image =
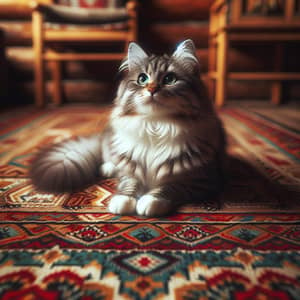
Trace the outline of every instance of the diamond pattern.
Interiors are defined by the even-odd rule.
[[[260,233],[258,231],[251,229],[253,230],[250,230],[246,228],[241,228],[234,231],[232,231],[232,234],[237,237],[245,241],[249,242],[256,238]]]
[[[114,259],[115,263],[123,269],[135,274],[143,275],[147,275],[147,274],[159,272],[160,270],[168,268],[176,263],[178,260],[174,255],[172,256],[164,254],[149,252],[144,252],[140,253],[136,252],[135,253],[124,255],[118,256]]]
[[[145,226],[137,229],[131,232],[130,233],[129,235],[137,239],[141,242],[147,242],[155,238],[160,236],[160,233],[156,230],[154,228],[148,227]]]
[[[108,235],[108,234],[109,233],[105,232],[96,226],[94,225],[89,225],[79,230],[69,233],[69,235],[78,239],[81,241],[89,243],[95,242]]]
[[[175,234],[177,237],[185,241],[190,243],[201,240],[204,237],[208,236],[209,234],[201,229],[199,226],[195,225],[185,225],[187,226],[183,226],[183,228]]]
[[[135,224],[137,225],[132,228],[132,227],[126,232],[124,232],[124,237],[125,237],[129,240],[134,242],[145,246],[146,245],[152,244],[156,242],[161,241],[162,238],[165,237],[165,233],[160,229],[160,226],[158,226],[151,224]]]

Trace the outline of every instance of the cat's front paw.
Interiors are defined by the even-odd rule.
[[[171,209],[171,201],[161,198],[155,196],[150,194],[146,194],[139,199],[137,203],[136,210],[139,215],[149,216],[147,217],[159,216],[167,214]]]
[[[134,214],[136,210],[136,199],[133,197],[132,197],[125,195],[117,194],[112,197],[109,203],[108,209],[111,213],[115,214],[128,215]]]
[[[113,177],[116,171],[116,166],[111,162],[107,162],[101,165],[99,170],[101,175],[105,176],[106,177]]]

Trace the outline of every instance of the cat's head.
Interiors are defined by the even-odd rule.
[[[187,40],[179,44],[179,45],[172,55],[164,55],[160,56],[154,55],[149,55],[139,46],[135,43],[130,44],[128,50],[128,55],[120,67],[120,71],[125,71],[126,75],[120,84],[115,103],[122,110],[123,114],[136,114],[152,116],[159,115],[184,115],[195,114],[197,110],[201,110],[201,88],[199,64],[195,54],[195,48],[192,40]]]

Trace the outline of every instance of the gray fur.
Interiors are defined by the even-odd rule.
[[[135,43],[130,44],[127,57],[119,68],[124,75],[117,92],[113,109],[107,127],[101,135],[92,137],[63,142],[39,153],[34,162],[31,171],[33,181],[38,188],[48,191],[57,192],[78,190],[104,176],[116,176],[119,180],[116,195],[112,197],[109,208],[112,213],[127,214],[135,213],[148,216],[156,216],[169,213],[177,204],[197,199],[203,201],[210,200],[211,195],[219,191],[223,183],[223,167],[225,156],[225,138],[222,125],[207,97],[199,76],[199,64],[195,54],[195,47],[190,39],[180,44],[173,54],[160,56],[148,55]]]

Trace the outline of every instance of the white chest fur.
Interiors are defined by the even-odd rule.
[[[136,116],[134,117],[124,117],[113,121],[113,126],[115,131],[114,142],[114,147],[119,154],[123,154],[131,157],[135,161],[141,164],[150,171],[157,169],[157,167],[166,161],[178,156],[185,147],[185,135],[182,129],[175,123],[168,121],[161,121],[143,118],[143,117]]]

